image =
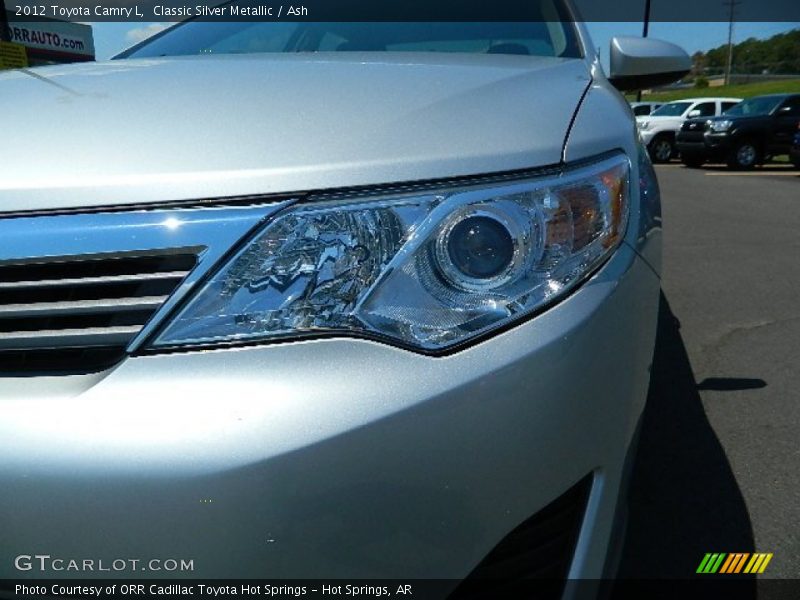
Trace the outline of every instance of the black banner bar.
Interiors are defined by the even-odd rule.
[[[566,596],[575,600],[704,600],[720,598],[727,600],[793,600],[800,597],[800,580],[757,579],[746,575],[715,576],[707,575],[690,579],[602,580],[532,580],[511,582],[500,580],[448,580],[444,579],[382,580],[281,580],[224,580],[66,579],[62,580],[34,579],[0,580],[0,599],[103,599],[112,600],[181,598],[190,599],[268,598],[277,600],[354,598],[359,599],[387,598],[415,600],[523,598],[527,600],[556,600],[566,590]]]
[[[398,22],[527,22],[559,20],[577,20],[593,22],[641,22],[647,0],[573,0],[574,12],[561,0],[394,0],[306,0],[296,3],[288,3],[283,0],[234,0],[229,2],[193,0],[5,0],[12,21],[31,21],[55,19],[77,22],[131,22],[182,21],[190,18],[206,21],[239,21]],[[666,2],[652,2],[650,22],[728,22],[731,7],[720,0],[670,0]],[[736,4],[734,19],[746,22],[796,22],[800,28],[800,0],[742,0]]]

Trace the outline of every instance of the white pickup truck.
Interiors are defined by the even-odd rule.
[[[668,162],[676,153],[675,138],[684,120],[690,118],[710,117],[717,116],[741,101],[741,98],[707,98],[693,98],[675,101],[664,104],[649,115],[636,117],[637,124],[641,137],[649,152],[652,160],[659,163]]]

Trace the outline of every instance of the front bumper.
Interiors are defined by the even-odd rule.
[[[645,146],[648,146],[654,138],[656,134],[656,131],[649,129],[643,129],[639,128],[638,131],[641,139]]]
[[[0,578],[107,577],[280,578],[463,578],[511,530],[590,473],[593,483],[569,576],[594,579],[603,575],[627,452],[645,401],[655,334],[659,279],[631,248],[624,244],[591,280],[554,308],[488,341],[448,357],[432,358],[368,341],[340,339],[301,342],[249,348],[133,358],[102,374],[80,376],[0,380]],[[74,571],[15,567],[15,557],[37,554],[70,559],[191,559],[192,572]]]
[[[681,153],[697,156],[701,156],[711,159],[721,159],[727,156],[733,146],[733,142],[731,136],[727,133],[716,133],[704,132],[702,136],[694,132],[688,133],[680,132],[676,139],[676,146]]]

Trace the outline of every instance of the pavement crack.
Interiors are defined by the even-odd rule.
[[[782,325],[798,321],[800,321],[800,316],[792,316],[787,318],[760,320],[747,323],[734,324],[727,326],[723,332],[716,336],[714,340],[700,345],[700,353],[710,360],[714,356],[719,353],[720,349],[731,341],[731,339],[743,334],[747,334],[757,330],[778,325]]]

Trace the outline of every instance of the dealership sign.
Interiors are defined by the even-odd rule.
[[[26,50],[24,46],[18,44],[0,41],[0,69],[7,69],[24,68],[28,66]]]
[[[30,58],[48,61],[64,62],[66,60],[79,61],[94,60],[94,45],[91,25],[52,20],[44,20],[33,22],[17,22],[9,12],[9,25],[10,41],[25,47]]]

